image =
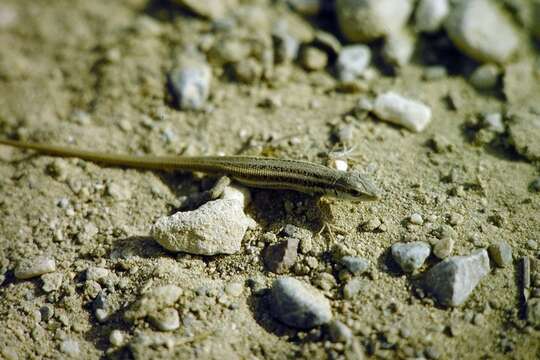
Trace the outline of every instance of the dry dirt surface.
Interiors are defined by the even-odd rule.
[[[411,60],[396,69],[382,59],[382,39],[369,43],[373,58],[367,74],[351,84],[338,82],[334,71],[337,52],[349,42],[339,32],[332,0],[317,9],[290,6],[318,1],[253,1],[49,0],[1,0],[0,9],[0,136],[116,153],[167,155],[245,154],[290,158],[328,164],[337,156],[370,175],[382,190],[380,200],[358,203],[342,200],[319,202],[315,197],[291,191],[250,189],[252,201],[246,211],[258,225],[245,233],[239,253],[207,256],[165,251],[149,234],[155,219],[176,212],[184,196],[209,188],[215,180],[195,174],[108,167],[75,158],[56,158],[0,145],[0,358],[229,359],[335,358],[530,359],[540,356],[540,271],[536,262],[540,254],[540,132],[539,49],[531,34],[528,1],[501,1],[519,35],[519,48],[508,64],[500,65],[501,76],[490,90],[477,90],[468,79],[479,65],[458,51],[444,33],[415,34],[416,46]],[[422,287],[423,275],[448,256],[467,255],[503,241],[511,247],[512,259],[500,268],[491,257],[490,269],[461,306],[446,307]],[[291,276],[317,289],[331,304],[333,323],[306,329],[285,325],[274,313],[270,288],[279,276]],[[416,133],[380,120],[365,108],[376,96],[389,90],[428,105],[433,113],[426,130]],[[211,68],[209,96],[197,110],[183,109],[173,90],[171,71],[186,63],[186,56]],[[425,263],[412,274],[405,274],[390,253],[393,243],[423,241],[434,249]],[[285,239],[288,224],[304,229],[298,252],[275,274],[265,262],[269,247]],[[278,59],[274,29],[282,25],[301,47],[297,59]],[[343,256],[361,258],[369,267],[359,275],[344,269]],[[496,127],[485,126],[485,114],[501,114]],[[332,231],[318,231],[330,220]]]

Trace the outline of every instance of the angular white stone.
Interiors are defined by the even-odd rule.
[[[377,96],[374,106],[374,113],[382,120],[406,127],[408,129],[415,132],[420,132],[424,130],[431,121],[431,109],[426,105],[420,102],[406,98],[394,92],[387,92]]]

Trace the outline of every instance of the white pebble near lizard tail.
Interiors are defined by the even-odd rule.
[[[389,122],[405,127],[414,132],[421,132],[427,127],[431,120],[432,113],[430,107],[418,101],[406,98],[394,92],[386,92],[376,97],[373,111],[380,119]]]

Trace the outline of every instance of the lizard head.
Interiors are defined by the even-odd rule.
[[[375,200],[379,198],[380,194],[380,190],[368,176],[359,172],[343,172],[336,182],[334,194],[330,195],[339,199],[345,199],[354,201],[371,200]]]

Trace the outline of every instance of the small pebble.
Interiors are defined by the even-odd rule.
[[[118,347],[122,346],[124,343],[125,336],[123,332],[119,330],[116,329],[111,332],[109,337],[109,341],[113,346]]]
[[[314,279],[313,283],[320,288],[325,291],[328,291],[335,287],[337,284],[336,280],[333,275],[329,273],[324,272],[320,274]]]
[[[495,133],[501,134],[505,132],[505,127],[503,122],[503,118],[502,114],[497,112],[498,113],[489,113],[484,115],[483,120],[483,124],[486,129]]]
[[[444,259],[451,255],[454,245],[454,241],[453,239],[449,237],[445,237],[436,242],[433,247],[433,254],[440,259]]]
[[[494,64],[483,64],[475,69],[471,75],[469,79],[470,83],[477,89],[482,90],[486,90],[493,89],[498,83],[501,72],[498,66]]]
[[[86,271],[86,281],[90,280],[99,282],[100,280],[104,279],[109,276],[110,272],[108,269],[100,267],[89,267]]]
[[[41,317],[42,321],[46,322],[52,318],[54,314],[54,307],[50,304],[44,304],[40,309]]]
[[[516,30],[507,15],[502,11],[497,2],[489,0],[469,0],[457,2],[451,11],[445,23],[445,27],[449,36],[454,44],[462,51],[473,59],[483,63],[506,63],[516,51],[519,44],[519,39]]]
[[[345,324],[338,320],[333,320],[328,323],[327,328],[328,338],[333,342],[338,342],[347,343],[351,340],[353,335],[351,329]]]
[[[212,75],[210,66],[202,59],[182,60],[182,64],[178,67],[172,70],[169,75],[169,80],[176,104],[179,109],[186,110],[201,110],[205,105],[209,94]]]
[[[167,308],[162,310],[149,314],[149,318],[157,329],[161,331],[174,331],[180,327],[180,320],[179,315],[177,310],[173,308]]]
[[[490,271],[489,257],[486,250],[479,250],[468,256],[457,256],[451,257],[443,261],[436,265],[428,271],[423,280],[425,288],[434,295],[440,304],[453,307],[461,305],[466,300],[483,277],[485,277]]]
[[[446,69],[444,66],[440,66],[434,65],[436,66],[429,66],[425,67],[423,74],[423,79],[427,81],[433,81],[442,79],[446,78],[448,74]]]
[[[295,60],[298,56],[300,45],[297,39],[285,31],[278,30],[272,33],[272,36],[274,48],[274,60],[276,64],[280,64],[290,62]]]
[[[340,261],[343,266],[350,272],[353,274],[358,275],[363,273],[367,271],[369,267],[369,262],[365,259],[360,257],[350,256],[344,256]]]
[[[71,357],[78,357],[80,353],[80,349],[79,344],[77,341],[70,339],[65,339],[60,345],[60,351]]]
[[[352,45],[343,47],[336,61],[336,70],[339,80],[344,81],[351,81],[362,75],[369,65],[371,58],[371,52],[370,48],[364,45]]]
[[[416,9],[415,16],[415,21],[416,29],[421,32],[433,33],[439,31],[450,10],[449,1],[447,0],[420,0]]]
[[[386,37],[382,53],[386,62],[392,65],[399,66],[404,66],[409,62],[414,52],[416,38],[410,32],[403,30],[390,34]]]
[[[309,46],[301,50],[300,58],[300,62],[305,69],[310,71],[314,71],[321,70],[325,68],[328,62],[328,58],[327,54],[323,51],[315,47]]]
[[[413,213],[409,218],[410,223],[416,225],[422,225],[424,221],[421,215],[417,213]]]
[[[263,74],[263,68],[261,64],[256,60],[252,58],[247,58],[241,60],[233,65],[233,70],[234,78],[238,81],[247,84],[251,84],[255,83],[260,80]]]
[[[538,243],[537,241],[533,239],[529,239],[528,241],[527,239],[527,244],[528,248],[532,250],[536,250],[538,247]]]
[[[56,264],[54,259],[49,257],[42,256],[37,258],[27,259],[23,260],[15,269],[14,274],[17,279],[27,279],[39,276],[48,273],[56,271]]]
[[[463,223],[464,219],[463,215],[460,214],[456,212],[451,212],[448,219],[448,223],[453,226],[455,226],[459,225]]]
[[[348,164],[346,160],[338,159],[330,159],[328,163],[328,166],[337,170],[345,172],[348,170]]]
[[[337,0],[335,5],[338,24],[341,31],[348,40],[352,42],[368,42],[376,39],[396,32],[405,25],[413,9],[413,2],[409,0]]]
[[[393,258],[403,271],[407,273],[411,273],[420,268],[424,264],[425,260],[429,257],[431,250],[429,244],[419,241],[408,243],[397,243],[392,246],[391,251]]]
[[[374,113],[382,120],[406,127],[408,129],[414,132],[420,132],[424,130],[431,121],[431,109],[423,103],[403,97],[397,93],[391,92],[387,92],[377,96],[374,106]]]
[[[310,285],[290,277],[281,277],[274,281],[271,290],[271,314],[284,323],[290,326],[301,329],[307,329],[327,323],[332,319],[332,313],[330,303],[321,293]]]
[[[264,252],[264,261],[267,268],[274,273],[281,274],[288,272],[291,267],[296,263],[298,255],[297,253],[299,244],[299,239],[290,237],[285,240],[277,244],[268,245]]]

